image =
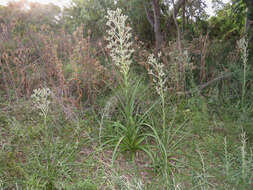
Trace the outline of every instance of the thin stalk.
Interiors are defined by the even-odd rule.
[[[162,121],[163,119],[162,124],[163,132],[162,136],[163,138],[162,140],[164,145],[165,145],[164,153],[165,169],[164,167],[165,171],[165,176],[167,185],[169,184],[168,177],[168,171],[167,154],[167,150],[166,146],[168,141],[168,133],[166,131],[166,119],[165,104],[165,100],[163,88],[162,86],[160,93],[160,95],[162,102]]]
[[[242,142],[241,150],[242,164],[241,168],[242,166],[242,178],[244,182],[246,182],[247,174],[247,168],[246,153],[246,137],[245,133],[242,133],[241,136],[241,144]]]
[[[247,72],[246,74],[247,64],[247,57],[244,61],[243,77],[243,81],[242,92],[242,105],[244,106],[245,93],[246,83],[246,76]]]
[[[242,91],[242,95],[241,100],[242,106],[244,106],[246,90],[246,84],[247,70],[248,54],[248,42],[246,38],[247,37],[245,37],[241,39],[238,44],[239,46],[239,48],[241,52],[241,56],[243,63],[243,78]]]
[[[165,118],[166,120],[165,105],[165,100],[163,90],[161,94],[162,104],[162,116],[163,124],[162,125],[163,129],[164,141],[166,142],[167,141],[166,134],[166,123]]]
[[[225,154],[225,173],[227,178],[229,175],[229,169],[230,171],[229,167],[230,169],[229,158],[227,146],[227,140],[225,136],[224,140],[224,144],[225,148],[224,146]]]
[[[130,96],[129,91],[129,86],[128,77],[128,73],[124,73],[123,76],[124,83],[122,88],[123,88],[122,90],[124,91],[125,101],[126,105],[125,103],[125,110],[127,117],[127,126],[130,126],[131,125],[130,121],[131,115],[131,107],[130,103],[131,105],[129,94]]]

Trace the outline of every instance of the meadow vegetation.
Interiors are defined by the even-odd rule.
[[[253,95],[251,47],[247,35],[243,35],[242,29],[235,28],[235,33],[229,33],[222,39],[221,34],[214,33],[223,18],[228,23],[226,15],[220,20],[211,19],[185,25],[184,32],[179,31],[184,37],[170,39],[157,50],[154,46],[154,38],[149,42],[144,40],[149,37],[145,23],[139,26],[132,27],[130,22],[137,22],[124,13],[124,9],[117,8],[112,3],[106,12],[101,11],[103,15],[104,26],[100,23],[87,28],[98,16],[92,8],[88,22],[81,24],[74,14],[77,8],[67,9],[60,20],[54,19],[60,10],[51,5],[43,7],[35,3],[31,5],[33,9],[23,11],[21,2],[11,4],[7,7],[0,7],[0,164],[0,190],[14,189],[41,190],[169,190],[227,190],[253,190]],[[205,24],[211,23],[210,32],[205,33]],[[182,20],[174,21],[178,27],[183,27]],[[228,11],[229,7],[224,7],[219,13]],[[74,10],[72,17],[68,17],[64,14],[69,14]],[[143,42],[137,37],[137,33],[143,38]],[[106,32],[101,36],[102,26]],[[91,1],[87,8],[97,1]],[[91,30],[98,26],[100,30]],[[79,1],[74,6],[80,6]],[[40,8],[41,15],[37,14]],[[51,10],[50,14],[45,10]]]

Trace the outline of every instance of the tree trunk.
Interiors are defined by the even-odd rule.
[[[184,8],[183,13],[183,22],[185,22],[185,15],[186,17],[185,13],[186,0],[178,0],[172,4],[174,4],[174,5],[172,10],[170,10],[168,18],[166,24],[167,31],[172,34],[174,32],[171,32],[171,28],[174,26],[175,28],[174,17],[173,19],[174,15],[176,18],[179,12],[180,8]],[[187,23],[188,23],[188,18],[186,19]],[[183,25],[185,25],[184,23]]]
[[[183,28],[182,29],[184,33],[185,30],[185,22],[186,8],[186,2],[185,0],[182,6],[182,22]]]
[[[152,13],[153,12],[149,10],[146,4],[144,4],[145,11],[147,18],[148,21],[152,27],[153,29],[154,27],[154,18]]]
[[[170,11],[170,13],[168,21],[170,23],[171,20],[173,20],[173,13],[177,16],[179,11],[181,7],[185,5],[186,1],[187,0],[178,0],[177,2],[176,0],[174,7],[173,6],[173,10]]]
[[[153,11],[154,15],[154,27],[155,37],[156,43],[155,41],[156,51],[157,54],[160,50],[162,45],[163,39],[162,33],[161,30],[160,15],[161,17],[160,10],[159,0],[152,0]]]
[[[163,41],[163,37],[164,39],[161,29],[161,22],[160,24],[161,18],[161,8],[159,2],[161,0],[152,0],[148,2],[151,2],[153,10],[153,15],[152,12],[144,1],[144,6],[147,18],[151,26],[154,30],[155,36],[156,53],[158,53],[160,51]],[[173,14],[177,15],[181,7],[185,4],[186,0],[176,0],[174,8],[170,12],[167,24],[166,23],[167,28],[171,28],[172,23],[174,23]]]

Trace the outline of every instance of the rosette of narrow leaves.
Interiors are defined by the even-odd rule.
[[[119,7],[116,11],[112,10],[108,10],[108,14],[106,17],[108,20],[106,24],[109,28],[108,32],[107,30],[108,35],[107,39],[109,43],[107,47],[110,49],[110,54],[112,58],[113,63],[118,67],[120,71],[124,76],[125,77],[127,77],[129,70],[131,62],[131,56],[134,51],[135,50],[131,49],[132,43],[131,41],[132,35],[130,32],[131,31],[131,27],[127,26],[127,16],[122,14],[121,8],[120,10]]]
[[[151,54],[148,58],[148,63],[151,67],[148,73],[151,75],[152,75],[154,85],[157,92],[160,96],[163,96],[164,92],[167,90],[166,83],[167,80],[166,77],[164,70],[164,64],[158,61],[157,58],[155,58],[154,54]],[[157,56],[159,57],[162,55],[160,54]]]

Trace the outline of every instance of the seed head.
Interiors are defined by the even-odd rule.
[[[46,117],[49,109],[49,106],[51,102],[49,99],[52,94],[52,93],[49,88],[44,88],[40,89],[36,89],[34,90],[32,95],[31,96],[31,97],[36,108],[40,110],[42,112],[39,114],[43,116]]]
[[[108,10],[107,16],[106,17],[108,20],[106,24],[109,28],[107,32],[108,36],[106,39],[109,43],[108,42],[107,48],[110,49],[110,54],[115,65],[119,68],[120,72],[124,75],[128,74],[131,62],[131,56],[134,50],[130,48],[132,47],[132,46],[131,37],[132,39],[132,34],[130,33],[131,29],[131,27],[127,26],[127,16],[122,14],[122,10],[118,8],[116,11],[112,10]]]
[[[154,54],[151,54],[148,58],[148,63],[151,67],[147,74],[149,74],[153,76],[153,82],[155,86],[155,88],[157,92],[160,96],[167,90],[166,83],[167,79],[164,70],[164,64],[159,62],[155,57]],[[158,59],[161,55],[161,54],[160,52],[158,55]]]

